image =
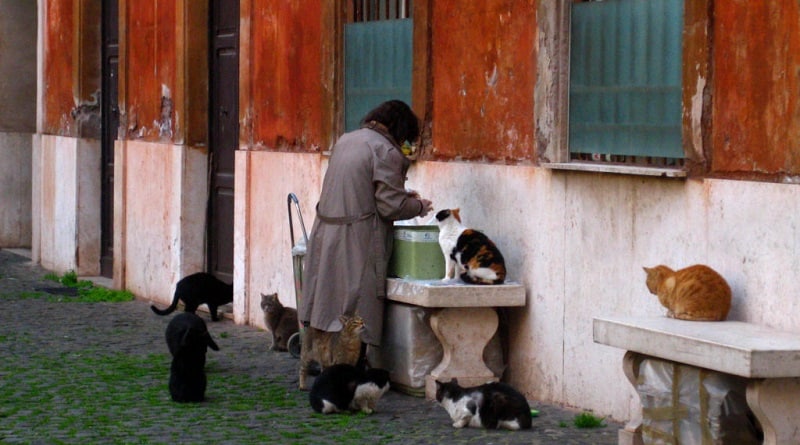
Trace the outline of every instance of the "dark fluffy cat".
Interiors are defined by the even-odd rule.
[[[474,284],[502,284],[506,276],[506,269],[504,259],[500,251],[492,241],[483,233],[476,230],[467,228],[461,224],[459,209],[445,209],[437,212],[436,217],[440,230],[439,241],[445,260],[445,281],[454,278],[457,273],[465,283]]]
[[[272,335],[272,343],[271,350],[282,351],[287,351],[287,342],[291,336],[299,331],[298,319],[296,309],[289,307],[285,307],[280,301],[277,293],[266,295],[262,293],[260,306],[264,312],[264,317],[265,323]]]
[[[500,382],[495,382],[467,388],[459,386],[457,379],[453,378],[449,383],[436,382],[436,400],[448,413],[453,421],[453,427],[457,428],[470,427],[484,427],[490,429],[504,428],[509,430],[528,429],[532,424],[530,407],[525,397],[511,386]]]
[[[207,381],[205,370],[206,351],[208,347],[214,350],[220,349],[209,334],[205,322],[194,313],[184,312],[173,317],[166,329],[165,336],[168,348],[173,357],[170,370],[169,389],[173,401],[180,402],[203,402]]]
[[[174,295],[171,305],[165,309],[158,309],[155,305],[151,305],[151,309],[158,315],[166,315],[171,313],[176,309],[179,300],[183,301],[186,312],[194,313],[201,304],[207,304],[213,321],[218,321],[218,307],[233,302],[233,286],[223,282],[210,273],[204,272],[199,272],[185,277],[177,282]]]
[[[360,411],[369,414],[375,411],[378,400],[390,387],[388,370],[375,368],[364,371],[354,366],[347,364],[338,364],[326,368],[315,380],[309,395],[310,404],[315,411],[326,414],[349,411],[356,412]]]

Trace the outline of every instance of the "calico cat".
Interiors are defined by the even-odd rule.
[[[297,312],[296,308],[287,307],[282,304],[279,299],[277,293],[266,295],[262,293],[260,306],[264,312],[264,317],[265,323],[272,335],[272,345],[270,350],[281,351],[287,351],[287,343],[289,338],[295,333],[299,331]]]
[[[159,309],[154,305],[150,305],[153,312],[159,315],[166,315],[172,313],[177,307],[179,300],[183,300],[186,312],[194,313],[201,304],[207,304],[213,321],[218,321],[218,307],[233,302],[233,286],[223,282],[210,273],[204,272],[199,272],[185,277],[177,282],[174,295],[171,305],[165,309]]]
[[[437,212],[436,217],[440,230],[439,237],[439,243],[445,258],[445,275],[443,280],[454,279],[457,272],[464,283],[475,284],[502,284],[506,276],[506,269],[504,259],[501,253],[494,243],[482,232],[464,227],[461,223],[460,210],[456,209],[445,209]]]
[[[347,364],[355,366],[358,362],[361,354],[361,343],[360,335],[364,328],[364,321],[359,315],[349,316],[344,315],[339,318],[343,326],[342,330],[338,332],[328,332],[317,329],[310,326],[305,328],[301,344],[301,353],[299,369],[299,389],[304,390],[308,389],[306,380],[313,362],[318,363],[322,370],[336,364]]]
[[[218,346],[209,334],[205,322],[194,313],[185,312],[175,316],[168,324],[165,332],[165,336],[168,348],[173,357],[170,370],[169,389],[172,400],[178,402],[203,402],[207,381],[204,367],[205,365],[207,348],[219,350]]]
[[[728,284],[721,275],[706,265],[694,265],[675,271],[664,265],[659,265],[652,268],[643,267],[646,273],[646,286],[651,293],[658,296],[660,303],[668,309],[667,317],[685,320],[704,321],[722,321],[726,319],[731,306],[731,290]]]
[[[370,414],[375,411],[378,401],[389,388],[389,374],[387,370],[375,368],[364,371],[354,366],[347,364],[336,364],[325,369],[315,380],[309,395],[310,404],[315,411],[324,414],[350,411]]]
[[[464,388],[458,384],[457,379],[453,378],[449,383],[436,382],[436,400],[448,413],[453,421],[453,427],[457,428],[470,427],[484,427],[488,429],[504,428],[511,430],[527,429],[532,427],[531,410],[525,397],[511,386],[500,382],[487,383],[479,386]]]

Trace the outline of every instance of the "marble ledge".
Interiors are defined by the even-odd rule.
[[[387,299],[393,301],[424,307],[433,308],[460,307],[496,307],[525,306],[526,302],[525,287],[519,283],[509,282],[499,285],[470,285],[457,280],[444,281],[440,280],[408,280],[390,277],[387,281]]]
[[[593,324],[593,342],[638,353],[748,378],[800,377],[800,334],[780,331],[756,324],[737,321],[707,322],[701,321],[686,321],[663,317],[595,317]]]

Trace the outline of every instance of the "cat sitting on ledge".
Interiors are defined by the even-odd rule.
[[[646,286],[651,293],[657,296],[660,302],[668,310],[667,317],[684,320],[705,321],[722,321],[726,319],[731,306],[731,290],[725,279],[718,273],[706,265],[695,265],[675,271],[664,265],[659,265],[652,268],[644,267],[646,274]]]

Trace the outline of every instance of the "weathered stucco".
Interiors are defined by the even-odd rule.
[[[322,73],[322,3],[316,0],[301,2],[243,2],[243,31],[250,33],[242,35],[242,51],[240,109],[242,142],[250,149],[306,150],[317,151],[322,147],[325,110],[332,106],[325,101],[326,96],[325,89],[333,88],[333,79],[324,79]]]
[[[95,140],[47,135],[34,139],[33,160],[33,178],[38,179],[32,183],[34,228],[32,247],[33,258],[41,263],[45,268],[61,273],[73,270],[80,275],[99,275],[100,229],[99,201],[100,197],[100,178],[98,174],[100,163],[99,142]]]
[[[450,158],[491,161],[528,162],[533,158],[533,94],[536,76],[535,51],[536,37],[535,33],[536,9],[533,1],[512,1],[491,0],[478,2],[434,2],[432,10],[432,98],[432,145],[429,156],[437,159]]]
[[[48,0],[43,12],[46,25],[43,35],[44,43],[43,83],[43,134],[92,138],[100,138],[100,119],[98,101],[101,80],[100,59],[100,3],[90,0]]]
[[[310,231],[315,215],[314,211],[321,185],[323,163],[318,155],[279,153],[260,151],[237,151],[236,156],[237,182],[236,187],[235,215],[243,215],[235,221],[234,285],[237,296],[234,300],[236,322],[265,327],[260,302],[260,294],[276,292],[283,304],[293,307],[297,307],[293,276],[287,197],[289,193],[295,193],[300,204],[300,209],[306,230]],[[295,242],[302,240],[302,229],[293,204],[291,208],[294,227]]]
[[[207,199],[207,184],[206,180],[207,156],[200,151],[187,146],[135,141],[117,143],[117,158],[125,162],[115,170],[115,181],[121,185],[115,197],[116,216],[114,264],[116,284],[129,290],[138,296],[163,303],[171,303],[174,284],[179,278],[204,269],[205,204]]]
[[[179,5],[184,3],[167,0],[154,0],[132,1],[120,0],[120,7],[125,33],[120,35],[120,50],[123,56],[120,62],[120,123],[124,128],[125,138],[155,141],[172,141],[174,137],[180,138],[182,134],[178,129],[182,118],[175,111],[174,104],[177,96],[185,93],[178,87],[177,74],[177,60],[180,52],[175,42],[179,34],[184,31],[184,24],[177,21]]]
[[[747,2],[729,0],[715,1],[714,66],[713,170],[715,174],[745,177],[786,179],[800,175],[800,24],[800,3],[795,1]]]

